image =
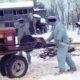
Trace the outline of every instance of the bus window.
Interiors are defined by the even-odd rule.
[[[7,27],[14,27],[14,23],[12,22],[6,22],[5,25]]]
[[[23,14],[22,10],[20,8],[18,11],[17,9],[17,14]]]
[[[13,10],[13,14],[16,15],[16,10]]]
[[[29,13],[33,12],[33,8],[31,8],[30,10],[29,8]]]
[[[4,15],[11,14],[12,14],[12,10],[4,10]]]
[[[9,27],[9,23],[7,21],[5,24],[6,27]]]
[[[10,22],[10,27],[14,27],[14,23],[12,22]]]
[[[23,9],[23,14],[27,14],[27,9]]]
[[[3,10],[0,10],[0,16],[3,16]]]

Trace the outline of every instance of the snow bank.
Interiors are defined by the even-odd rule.
[[[46,33],[42,34],[33,35],[33,37],[43,37],[45,40],[50,36],[51,32]]]
[[[79,43],[80,41],[80,35],[78,35],[78,29],[75,29],[75,31],[69,30],[67,31],[68,37],[72,38],[74,40],[71,42],[75,43]]]

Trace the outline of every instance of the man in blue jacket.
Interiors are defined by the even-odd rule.
[[[61,22],[56,21],[56,18],[54,16],[50,16],[48,19],[48,20],[50,24],[51,26],[52,24],[52,33],[48,39],[46,40],[50,41],[50,40],[54,39],[55,42],[57,46],[57,56],[59,68],[59,73],[61,73],[65,72],[65,63],[66,61],[69,66],[70,68],[70,71],[76,71],[77,70],[75,65],[73,61],[68,53],[68,46],[60,44],[61,43],[68,44],[69,42],[69,40],[67,36],[66,29],[63,24],[59,23]]]
[[[19,44],[23,36],[27,35],[31,35],[29,29],[29,22],[24,22],[26,21],[22,18],[20,18],[19,20],[18,18],[18,22],[19,23],[15,24],[15,28],[18,29],[18,35],[17,33],[18,37],[18,42]],[[29,65],[30,63],[31,65],[31,57],[29,52],[26,52],[27,57]],[[20,55],[22,55],[22,51],[20,51]]]

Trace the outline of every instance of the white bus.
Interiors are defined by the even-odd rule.
[[[20,17],[25,19],[26,20],[31,20],[32,17],[29,16],[33,15],[33,9],[34,5],[33,1],[29,0],[31,1],[27,0],[29,1],[26,1],[22,2],[24,1],[18,2],[10,2],[0,3],[0,27],[13,27],[14,26],[14,22],[16,22]]]

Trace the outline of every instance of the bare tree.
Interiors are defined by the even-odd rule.
[[[67,14],[68,12],[67,19],[67,29],[69,29],[69,24],[70,12],[70,0],[67,0],[68,8],[67,7],[68,11]]]
[[[41,2],[36,2],[35,8],[45,9],[45,7],[43,3]]]
[[[60,19],[63,24],[64,22],[64,13],[65,9],[64,0],[59,0],[61,1],[58,0],[57,4],[59,5],[57,5],[59,8],[59,10],[61,14],[60,13],[61,18],[62,19]]]
[[[51,16],[55,16],[60,20],[58,9],[58,4],[57,6],[56,0],[50,0],[49,6],[50,4],[50,9],[48,11],[48,15]]]
[[[74,0],[75,8],[75,10],[77,15],[76,18],[77,16],[77,21],[79,21],[80,19],[80,1],[78,0]]]

